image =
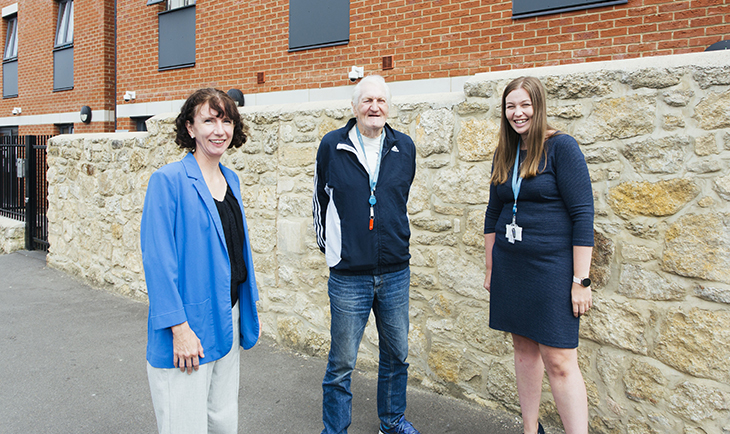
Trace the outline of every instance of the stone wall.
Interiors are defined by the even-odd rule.
[[[21,221],[1,216],[0,217],[0,254],[5,254],[24,249],[25,247],[25,223]]]
[[[549,122],[576,137],[587,159],[595,196],[594,308],[582,321],[579,355],[589,394],[591,433],[730,433],[730,174],[730,51],[482,74],[467,81],[463,93],[394,98],[390,124],[414,137],[418,150],[418,169],[410,200],[412,271],[410,353],[411,379],[427,388],[515,412],[519,411],[510,336],[488,329],[489,294],[484,290],[483,217],[488,198],[488,180],[499,121],[501,92],[508,81],[524,73],[541,77],[549,93]],[[342,126],[351,115],[348,100],[300,105],[241,108],[242,115],[252,130],[249,142],[222,159],[240,175],[261,297],[259,308],[265,335],[286,346],[319,357],[326,357],[329,339],[328,326],[327,268],[313,236],[311,210],[314,158],[319,141],[326,132]],[[143,300],[146,295],[138,237],[146,183],[152,171],[183,156],[171,143],[173,115],[155,117],[149,124],[149,133],[62,136],[52,140],[49,150],[49,265],[80,276],[92,283]],[[374,373],[377,365],[377,334],[372,322],[365,332],[358,367]],[[544,422],[560,424],[546,381],[543,402]]]

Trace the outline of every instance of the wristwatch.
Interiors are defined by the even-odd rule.
[[[584,287],[588,287],[591,286],[591,279],[587,277],[581,279],[575,276],[573,276],[573,282],[579,284]]]

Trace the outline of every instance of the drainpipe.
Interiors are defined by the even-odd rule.
[[[114,80],[114,91],[112,100],[114,109],[114,131],[116,132],[118,128],[117,121],[117,106],[116,102],[117,88],[117,0],[114,0]]]

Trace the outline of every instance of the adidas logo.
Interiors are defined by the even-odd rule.
[[[399,152],[399,148],[398,150],[397,146],[394,146],[390,149],[394,152]]]

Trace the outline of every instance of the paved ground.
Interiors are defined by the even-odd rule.
[[[46,268],[44,254],[24,251],[0,256],[0,434],[129,433],[156,433],[156,427],[146,376],[144,353],[146,341],[146,304],[92,288],[57,270]],[[262,340],[254,349],[242,352],[241,369],[240,416],[240,433],[319,433],[321,429],[321,383],[326,361],[301,356],[280,348],[273,341]],[[521,426],[514,415],[484,409],[459,400],[411,387],[406,415],[423,434],[514,434],[521,433]],[[349,434],[376,434],[378,427],[376,412],[374,379],[356,372],[353,378],[353,422]]]

